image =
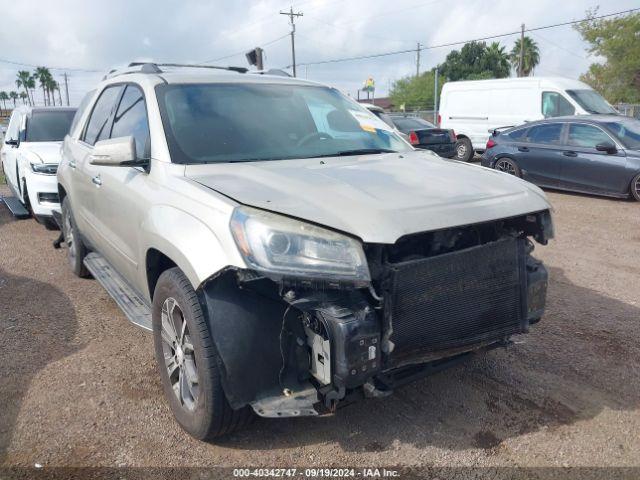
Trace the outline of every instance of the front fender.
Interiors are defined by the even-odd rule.
[[[141,249],[139,258],[144,259],[149,249],[156,249],[171,259],[185,274],[195,290],[205,280],[228,266],[236,266],[241,268],[245,267],[233,242],[230,231],[223,231],[221,235],[217,235],[205,222],[187,212],[168,205],[159,205],[151,208],[141,226]],[[148,292],[150,299],[152,292]]]

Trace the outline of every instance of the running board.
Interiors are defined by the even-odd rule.
[[[99,254],[92,252],[87,255],[84,259],[84,264],[93,276],[114,300],[123,312],[132,323],[142,328],[150,331],[152,330],[151,311],[151,306],[133,290],[122,276],[116,272],[106,260]]]
[[[7,197],[3,196],[2,199],[8,208],[14,216],[18,219],[22,219],[29,218],[31,213],[27,210],[17,197]]]

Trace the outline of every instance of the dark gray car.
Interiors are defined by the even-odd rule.
[[[529,123],[500,132],[494,131],[487,144],[482,159],[482,165],[516,175],[540,186],[559,189],[617,197],[632,197],[640,202],[640,121],[628,117],[613,115],[590,115],[582,116],[561,117]]]

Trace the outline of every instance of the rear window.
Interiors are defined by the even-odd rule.
[[[32,113],[31,117],[27,119],[26,134],[26,142],[39,142],[62,141],[69,130],[75,114],[75,110],[48,111],[37,111]]]
[[[412,130],[430,128],[435,128],[435,126],[429,122],[420,118],[412,117],[391,117],[391,118],[398,129],[404,133],[407,133]]]

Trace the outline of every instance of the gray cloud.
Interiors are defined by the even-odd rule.
[[[283,0],[238,1],[170,0],[111,0],[107,2],[92,0],[66,0],[55,2],[40,0],[21,0],[15,9],[4,9],[2,16],[1,59],[69,69],[71,103],[78,103],[83,95],[109,68],[135,60],[199,62],[237,54],[218,62],[224,64],[247,65],[242,52],[286,35],[289,31],[288,18],[277,13],[291,5]],[[490,3],[480,0],[326,0],[294,0],[294,9],[305,12],[297,21],[297,57],[299,63],[413,48],[418,40],[424,45],[434,45],[518,30],[523,21],[530,27],[582,18],[586,10],[598,6],[598,0],[575,0],[567,3],[554,0],[521,1],[497,0]],[[369,75],[375,77],[379,96],[385,94],[391,82],[415,71],[415,52],[392,56],[341,63],[300,67],[297,75],[334,85],[353,95]],[[579,35],[569,26],[533,33],[541,51],[541,64],[536,70],[537,75],[557,75],[576,78],[596,59],[589,58]],[[289,38],[285,37],[265,47],[267,67],[284,67],[291,63]],[[22,67],[0,62],[0,90],[15,90],[15,73]],[[443,61],[451,47],[422,51],[422,69],[428,69]],[[610,0],[599,10],[604,13],[637,7],[637,0]],[[500,43],[510,49],[516,37],[500,38]],[[55,70],[54,74],[59,81],[64,70]],[[99,74],[76,69],[100,70]]]

